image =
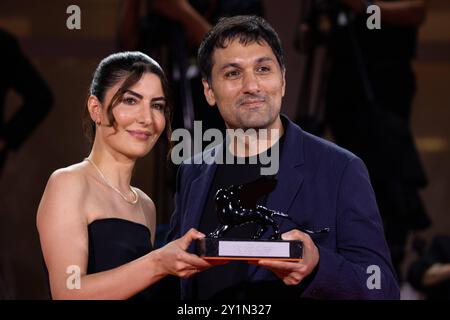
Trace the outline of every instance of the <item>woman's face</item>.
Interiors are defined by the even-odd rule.
[[[130,158],[139,158],[144,156],[152,149],[165,127],[165,115],[164,111],[167,102],[163,92],[161,82],[158,76],[152,73],[147,72],[142,75],[141,79],[124,93],[121,101],[114,107],[113,112],[116,122],[116,130],[112,127],[107,127],[108,119],[106,109],[114,95],[121,86],[122,81],[106,91],[101,110],[101,126],[97,128],[96,134],[100,134],[102,139],[106,145],[118,152],[123,154]]]

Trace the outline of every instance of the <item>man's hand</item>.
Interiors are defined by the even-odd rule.
[[[257,264],[267,268],[276,274],[287,285],[297,285],[306,277],[313,272],[319,261],[319,252],[309,235],[298,230],[294,229],[281,235],[283,240],[299,240],[303,242],[303,262],[285,262],[281,261],[259,260]]]

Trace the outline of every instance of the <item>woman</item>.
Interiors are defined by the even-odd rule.
[[[91,153],[84,161],[56,171],[51,175],[40,203],[37,216],[37,224],[44,258],[48,272],[52,297],[56,299],[125,299],[135,296],[141,298],[147,297],[147,288],[167,275],[188,277],[210,266],[208,262],[185,251],[190,243],[204,235],[193,229],[180,238],[157,250],[152,251],[155,235],[155,207],[151,199],[140,190],[129,185],[136,160],[148,154],[164,129],[170,134],[170,109],[167,80],[160,66],[151,58],[141,52],[124,52],[111,55],[103,60],[95,71],[85,112],[85,127],[94,139]]]

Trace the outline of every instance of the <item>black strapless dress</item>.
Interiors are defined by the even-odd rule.
[[[128,220],[117,218],[107,218],[94,221],[88,225],[89,249],[87,274],[97,273],[115,268],[141,257],[153,250],[150,231],[145,225]],[[152,299],[154,296],[150,287],[130,298],[133,300],[145,300]]]

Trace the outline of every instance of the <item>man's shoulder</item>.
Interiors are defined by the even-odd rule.
[[[314,135],[303,130],[299,127],[295,125],[290,134],[293,134],[297,137],[293,140],[298,147],[291,144],[288,149],[287,153],[301,160],[300,162],[304,165],[307,171],[315,172],[322,176],[326,176],[327,178],[334,177],[337,179],[342,175],[345,170],[351,166],[364,168],[365,166],[363,162],[359,157],[348,150],[339,146],[333,142]],[[286,156],[285,152],[282,153]],[[292,151],[294,149],[297,151]]]
[[[294,154],[294,151],[301,160],[307,165],[317,166],[325,160],[328,162],[331,161],[339,163],[346,163],[358,157],[351,152],[341,147],[330,141],[312,134],[304,130],[299,126],[285,117],[285,121],[287,125],[287,134],[289,137],[288,147],[289,151],[287,152]]]
[[[294,149],[305,162],[310,162],[317,165],[317,161],[326,156],[327,159],[338,161],[348,162],[358,157],[351,152],[341,147],[330,141],[312,134],[304,130],[299,126],[287,117],[283,116],[284,123],[287,130],[286,132],[289,137],[285,139],[289,141],[286,146],[291,150],[288,152],[292,153]]]
[[[305,152],[309,155],[313,157],[319,157],[325,155],[329,157],[338,161],[348,162],[358,157],[350,151],[344,148],[339,146],[333,142],[320,137],[314,135],[307,132],[303,131],[304,139],[304,144]]]
[[[358,178],[368,176],[367,168],[363,160],[353,153],[339,146],[332,142],[305,132],[304,135],[303,144],[305,152],[305,162],[306,170],[312,171],[317,173],[317,177],[321,177],[327,179],[327,181],[340,181],[344,175],[351,177]]]

